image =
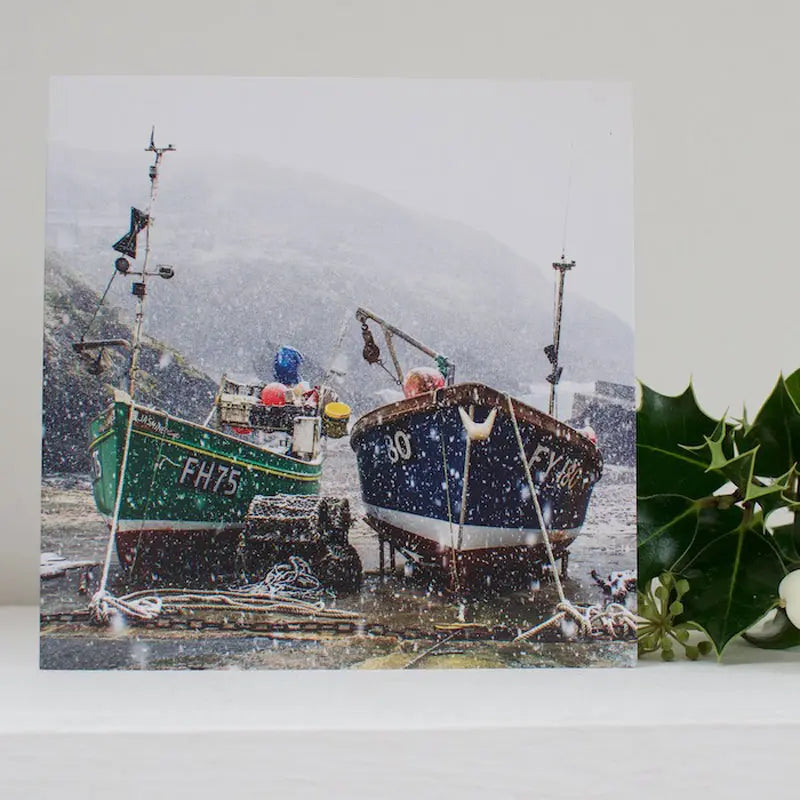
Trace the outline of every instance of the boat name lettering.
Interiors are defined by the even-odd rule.
[[[583,470],[579,461],[575,459],[567,459],[563,467],[558,474],[556,478],[557,484],[562,488],[574,489],[578,482],[583,477]]]
[[[211,460],[203,460],[189,456],[185,461],[178,483],[182,485],[192,485],[195,489],[221,495],[232,496],[236,494],[239,487],[239,479],[242,471]]]
[[[170,430],[157,416],[137,411],[134,420],[137,427],[146,429],[163,436],[167,436],[171,438],[178,438],[179,432]]]
[[[536,463],[545,469],[540,471],[541,477],[540,484],[546,484],[552,473],[554,482],[558,487],[574,489],[583,476],[583,469],[579,460],[571,458],[565,459],[564,455],[558,455],[550,448],[545,445],[538,444],[529,462],[529,466],[533,468]],[[553,472],[558,465],[558,470]]]
[[[409,436],[405,431],[397,430],[392,438],[388,433],[384,438],[388,456],[392,464],[396,463],[400,460],[406,461],[411,459],[412,453],[411,441]]]

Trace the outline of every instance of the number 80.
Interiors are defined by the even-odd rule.
[[[392,463],[396,463],[400,460],[409,460],[412,455],[412,451],[410,438],[406,432],[400,430],[395,433],[393,438],[388,434],[384,436],[388,457]]]

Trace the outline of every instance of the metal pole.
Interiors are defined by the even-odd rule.
[[[150,193],[146,214],[147,218],[147,223],[145,227],[145,251],[140,285],[134,288],[138,301],[135,321],[133,341],[129,373],[128,392],[133,398],[141,346],[141,335],[144,312],[144,303],[146,295],[147,270],[151,248],[150,239],[150,230],[153,220],[151,214],[157,198],[158,186],[158,170],[164,153],[176,150],[171,144],[163,148],[156,147],[154,140],[154,129],[151,133],[150,145],[144,151],[155,153],[155,159],[149,170],[149,174],[151,182]]]
[[[566,262],[562,253],[562,261],[553,263],[553,268],[558,271],[558,291],[554,323],[553,346],[553,355],[552,362],[553,370],[550,381],[551,385],[548,412],[552,416],[555,410],[556,388],[560,379],[559,368],[559,357],[561,322],[562,315],[565,273],[575,266],[576,261]]]
[[[395,370],[397,374],[399,383],[402,386],[404,379],[404,374],[398,358],[396,352],[392,339],[392,333],[384,329],[385,340],[391,356]]]

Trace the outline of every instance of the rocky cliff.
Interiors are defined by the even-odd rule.
[[[50,255],[45,264],[42,462],[44,472],[88,471],[88,426],[91,419],[108,404],[111,386],[123,387],[128,358],[127,351],[105,350],[102,359],[107,369],[95,376],[96,358],[83,360],[72,348],[72,343],[79,340],[97,307],[99,295],[74,274],[64,262]],[[204,418],[211,406],[216,386],[209,377],[191,367],[177,351],[153,339],[145,339],[140,359],[140,401],[194,421]],[[103,306],[92,328],[94,338],[131,338],[131,330],[116,307]]]

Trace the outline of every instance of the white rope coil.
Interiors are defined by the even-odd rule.
[[[308,562],[297,556],[290,556],[289,561],[275,564],[270,570],[262,581],[238,588],[242,592],[249,595],[261,595],[275,599],[288,600],[297,600],[313,604],[320,608],[324,608],[323,597],[326,589],[314,574]]]
[[[276,564],[263,580],[257,583],[227,590],[191,590],[181,589],[141,590],[118,598],[102,588],[93,597],[89,607],[90,613],[98,623],[109,624],[115,614],[139,620],[154,620],[163,614],[174,614],[207,610],[266,613],[313,617],[319,619],[348,620],[361,618],[358,613],[339,609],[326,608],[322,597],[324,589],[306,561],[298,557],[291,557],[289,563]]]

